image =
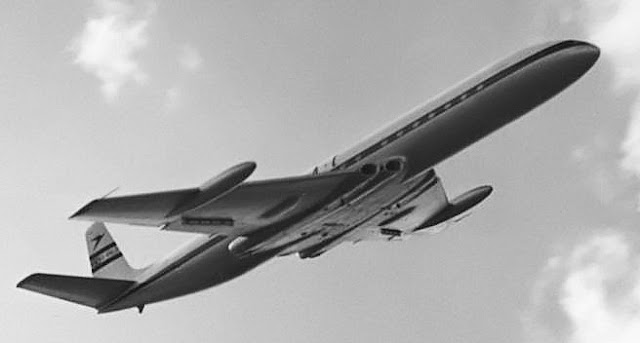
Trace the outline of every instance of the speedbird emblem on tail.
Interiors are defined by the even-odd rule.
[[[92,250],[95,251],[100,242],[104,236],[104,234],[101,234],[96,236],[90,239],[94,243],[93,248]]]
[[[140,311],[146,305],[199,291],[232,279],[276,256],[295,254],[302,258],[316,257],[345,242],[358,242],[364,240],[398,240],[418,232],[437,233],[436,227],[453,223],[492,192],[491,186],[480,186],[450,200],[434,168],[441,162],[548,100],[576,81],[592,67],[599,55],[598,48],[586,42],[566,40],[541,44],[522,50],[486,69],[425,104],[414,109],[384,130],[364,140],[354,147],[313,168],[309,175],[258,181],[246,181],[257,166],[251,161],[230,168],[198,187],[134,195],[97,198],[80,209],[70,218],[95,222],[87,231],[87,242],[93,278],[36,273],[20,281],[18,287],[91,307],[102,313],[137,307]],[[120,223],[200,234],[188,246],[164,260],[139,270],[131,267],[102,222]]]

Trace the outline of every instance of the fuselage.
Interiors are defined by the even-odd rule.
[[[136,284],[120,296],[101,308],[99,312],[107,312],[156,302],[199,291],[232,279],[280,254],[285,254],[289,251],[306,251],[311,255],[339,241],[344,235],[349,234],[373,221],[380,220],[381,208],[397,197],[429,181],[429,172],[439,163],[503,126],[523,115],[552,97],[580,78],[595,63],[600,51],[590,44],[577,41],[562,41],[538,45],[521,51],[491,66],[439,95],[426,104],[416,108],[378,133],[371,136],[347,151],[314,168],[313,173],[360,170],[366,164],[379,165],[395,158],[401,158],[406,167],[400,178],[386,180],[354,209],[339,209],[322,217],[318,212],[289,222],[276,233],[263,240],[283,247],[278,249],[258,250],[253,254],[239,256],[230,252],[229,245],[239,237],[215,235],[199,237],[182,249],[160,263],[150,267],[136,279]],[[347,223],[344,229],[331,232],[309,231],[317,222],[328,216],[334,219],[338,218]],[[302,240],[292,233],[309,234],[310,238]]]

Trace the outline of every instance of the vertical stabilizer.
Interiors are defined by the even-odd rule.
[[[136,269],[131,268],[121,252],[104,224],[100,222],[96,222],[89,227],[86,232],[86,240],[90,262],[92,272],[94,277],[100,278],[126,280],[134,280],[140,271]]]

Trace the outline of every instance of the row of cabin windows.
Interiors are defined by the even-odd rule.
[[[377,151],[388,144],[433,119],[459,103],[485,88],[485,84],[479,84],[436,109],[431,111],[398,131],[386,137],[386,138],[358,154],[336,167],[336,156],[332,157],[331,166],[332,170],[336,170],[345,169]],[[312,174],[317,175],[320,171],[318,167],[315,167]]]

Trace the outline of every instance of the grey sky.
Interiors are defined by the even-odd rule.
[[[640,10],[632,1],[587,2],[475,1],[442,2],[286,1],[135,2],[105,1],[26,2],[9,0],[0,13],[0,203],[5,219],[1,253],[4,268],[0,290],[0,330],[7,341],[173,342],[177,340],[236,342],[256,341],[307,342],[399,341],[404,342],[636,342],[640,334],[640,292],[637,236],[639,153],[634,122],[640,79],[638,28],[633,27]],[[90,274],[82,232],[88,224],[66,221],[66,217],[90,199],[120,185],[122,193],[195,186],[237,161],[257,160],[256,179],[302,173],[494,60],[539,41],[566,38],[594,40],[604,48],[602,59],[589,74],[557,98],[436,168],[451,196],[481,184],[492,184],[497,191],[473,215],[449,231],[400,243],[368,243],[340,247],[316,259],[280,258],[228,284],[188,297],[149,306],[141,317],[134,310],[98,316],[91,310],[16,289],[16,282],[35,271],[82,275]],[[192,236],[113,225],[114,237],[133,264],[142,265],[161,257]]]

